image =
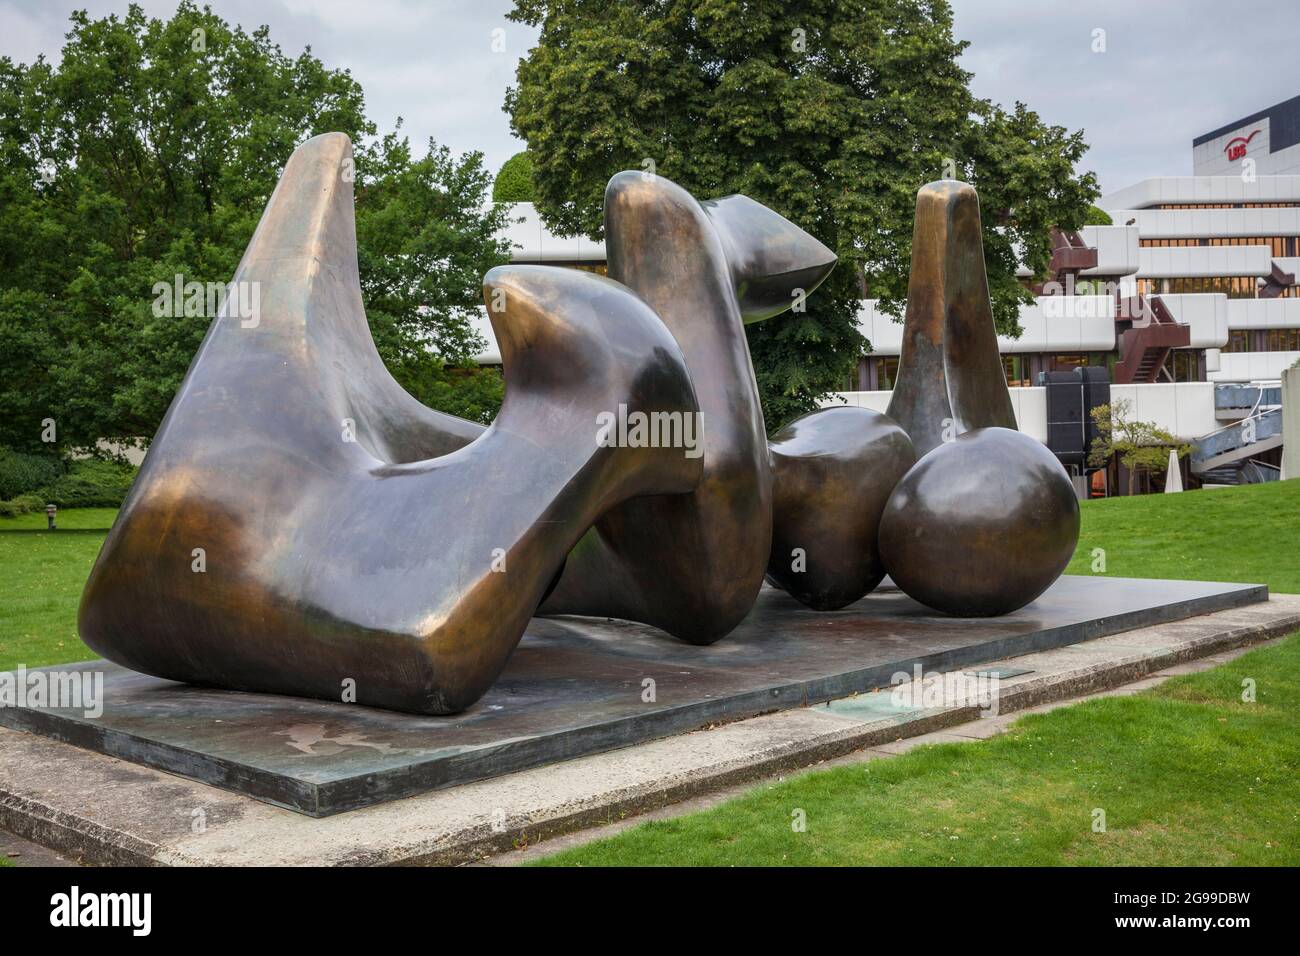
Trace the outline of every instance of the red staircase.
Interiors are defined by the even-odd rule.
[[[1178,323],[1160,299],[1150,299],[1140,295],[1118,300],[1117,327],[1123,327],[1118,340],[1120,357],[1114,369],[1113,384],[1147,384],[1155,382],[1171,350],[1190,345],[1190,327]]]

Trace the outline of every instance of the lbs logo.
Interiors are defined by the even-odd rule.
[[[1225,152],[1229,161],[1235,161],[1241,159],[1246,156],[1248,144],[1262,130],[1256,129],[1247,136],[1244,137],[1240,136],[1235,137],[1226,144],[1225,148]]]

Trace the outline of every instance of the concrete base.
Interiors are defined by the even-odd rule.
[[[814,613],[776,590],[766,589],[745,623],[724,641],[709,647],[686,646],[645,625],[577,618],[535,621],[495,687],[473,710],[453,717],[420,717],[347,704],[199,688],[151,678],[102,661],[47,669],[104,673],[104,711],[96,716],[69,707],[0,708],[0,724],[109,754],[319,817],[697,729],[710,724],[811,704],[889,685],[898,672],[943,670],[1070,644],[1127,629],[1267,599],[1263,586],[1065,576],[1030,606],[1006,617],[965,620],[936,615],[895,590],[879,592],[838,613]]]
[[[33,735],[0,728],[0,828],[95,864],[174,865],[350,865],[456,863],[503,851],[863,749],[888,747],[895,741],[963,724],[986,725],[975,707],[914,708],[894,706],[883,692],[770,714],[316,820],[231,792]],[[1001,715],[1139,680],[1172,665],[1300,630],[1300,597],[1276,596],[1269,601],[1149,627],[992,663],[1004,675],[998,701]]]

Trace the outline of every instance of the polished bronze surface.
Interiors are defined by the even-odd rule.
[[[771,547],[772,479],[763,418],[743,325],[789,308],[828,274],[837,259],[823,244],[767,208],[740,195],[702,204],[665,178],[624,171],[611,180],[605,195],[605,229],[609,276],[628,285],[664,320],[684,353],[701,408],[703,477],[691,494],[630,500],[604,516],[571,554],[558,585],[540,609],[542,613],[610,616],[650,623],[692,643],[708,644],[728,634],[748,613],[761,586]]]
[[[877,530],[883,510],[896,484],[917,460],[912,443],[901,427],[884,415],[866,408],[843,406],[814,411],[787,425],[774,436],[770,445],[774,478],[773,538],[767,579],[815,610],[837,610],[861,598],[877,586],[886,574],[877,549]]]
[[[898,377],[887,412],[905,428],[921,458],[891,495],[880,523],[879,548],[888,574],[909,596],[936,609],[962,617],[1005,614],[1033,600],[1061,574],[1073,552],[1079,532],[1079,506],[1068,475],[1052,453],[1035,439],[1019,434],[999,353],[984,264],[978,199],[972,187],[954,180],[928,184],[918,192],[912,263]]]
[[[973,189],[947,182],[922,189],[895,420],[862,408],[832,408],[806,415],[767,442],[743,326],[799,305],[836,263],[827,247],[769,209],[740,195],[702,203],[663,177],[621,172],[608,184],[605,214],[610,278],[553,267],[494,268],[484,279],[485,302],[503,356],[506,402],[488,429],[422,407],[387,374],[368,331],[358,281],[347,137],[333,133],[310,140],[290,160],[233,281],[259,287],[260,315],[216,318],[173,402],[86,585],[78,625],[86,644],[129,668],[184,682],[343,700],[429,714],[455,713],[476,701],[496,679],[534,613],[596,615],[638,620],[700,645],[725,636],[750,612],[765,576],[814,609],[839,609],[870,591],[887,571],[913,596],[951,614],[996,614],[1023,605],[1055,580],[1077,537],[1078,513],[1065,472],[1036,441],[991,425],[1014,422],[993,336]]]
[[[307,142],[290,160],[234,280],[260,285],[261,314],[253,325],[232,317],[216,318],[174,400],[85,587],[79,631],[92,649],[135,670],[180,681],[357,702],[422,713],[456,712],[477,700],[500,672],[568,552],[599,516],[634,495],[688,493],[699,483],[703,464],[677,448],[599,444],[597,414],[608,409],[693,416],[699,409],[681,350],[661,320],[638,296],[614,281],[576,270],[526,266],[495,269],[484,280],[485,299],[502,352],[508,396],[493,426],[476,431],[418,405],[387,375],[369,334],[358,285],[351,182],[342,175],[352,151],[347,137],[334,133]]]
[[[911,269],[898,374],[886,412],[908,432],[919,455],[971,429],[992,426],[1017,428],[999,353],[983,256],[979,204],[975,190],[966,183],[947,180],[927,184],[917,194]]]
[[[900,589],[919,602],[956,616],[977,617],[1005,614],[1024,606],[1048,588],[1062,573],[1072,557],[1079,533],[1079,505],[1071,482],[1055,456],[1037,440],[1016,431],[996,427],[973,430],[928,452],[900,481],[889,500],[880,523],[879,546],[888,572]]]

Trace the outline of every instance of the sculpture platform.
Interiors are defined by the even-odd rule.
[[[683,644],[646,625],[586,618],[535,619],[494,687],[470,710],[451,717],[423,717],[348,704],[192,687],[142,675],[103,661],[47,668],[54,671],[103,670],[104,712],[96,718],[72,709],[0,707],[0,725],[39,734],[220,787],[309,815],[323,816],[688,731],[716,723],[838,698],[888,685],[898,671],[960,668],[1267,600],[1267,587],[1257,585],[1065,576],[1028,607],[999,618],[959,619],[937,615],[892,588],[878,591],[840,612],[811,612],[783,593],[766,587],[746,621],[726,639],[707,648]]]

